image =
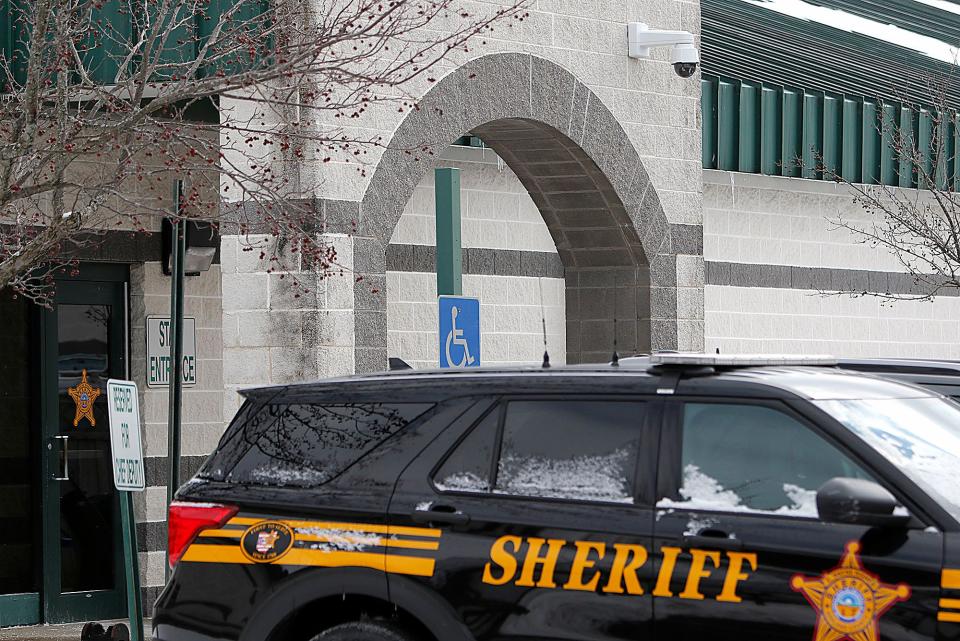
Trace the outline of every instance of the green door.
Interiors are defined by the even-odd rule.
[[[107,378],[127,378],[126,353],[126,299],[124,281],[106,279],[98,281],[60,281],[52,308],[41,313],[41,433],[43,513],[43,620],[52,623],[113,618],[123,614],[124,586],[118,494],[113,485],[106,397]],[[112,272],[84,269],[84,275]]]

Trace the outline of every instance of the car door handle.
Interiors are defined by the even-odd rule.
[[[686,535],[682,537],[682,543],[683,547],[710,548],[728,550],[742,550],[744,546],[741,540],[719,530],[704,530],[698,535]]]
[[[413,521],[419,523],[441,523],[455,525],[467,525],[470,521],[470,516],[449,505],[434,505],[430,509],[424,510],[416,510],[410,515]]]

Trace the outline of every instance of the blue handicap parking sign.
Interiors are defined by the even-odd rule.
[[[441,368],[454,368],[479,367],[481,343],[480,334],[480,303],[478,299],[452,296],[439,296],[439,359]]]

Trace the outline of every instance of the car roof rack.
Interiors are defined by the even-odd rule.
[[[680,379],[686,377],[708,376],[717,372],[744,368],[768,366],[778,367],[789,366],[812,366],[835,367],[838,362],[835,356],[823,355],[752,354],[720,354],[669,352],[659,352],[649,355],[648,360],[649,364],[648,371],[661,377],[657,390],[658,394],[670,395],[674,394]]]
[[[669,352],[657,352],[649,356],[650,366],[679,367],[688,367],[692,368],[709,367],[717,369],[727,369],[766,366],[838,366],[838,359],[830,355],[751,354],[720,354]]]

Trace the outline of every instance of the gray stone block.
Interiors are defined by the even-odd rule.
[[[355,317],[355,340],[356,347],[365,347],[378,348],[385,344],[387,333],[387,315],[385,311],[357,311]]]
[[[547,275],[546,262],[546,258],[550,255],[544,252],[522,251],[520,254],[520,275],[530,277],[543,277]]]
[[[581,353],[586,352],[606,352],[608,357],[613,351],[613,324],[612,320],[586,320],[581,322]]]
[[[520,256],[521,252],[512,250],[500,250],[495,252],[494,257],[494,274],[504,276],[515,276],[520,274],[521,260]]]
[[[360,203],[355,201],[335,200],[324,199],[318,208],[323,210],[323,232],[330,233],[355,234],[358,228],[360,216]]]
[[[485,248],[469,248],[470,257],[469,261],[470,269],[469,273],[477,275],[492,275],[496,272],[494,268],[496,251],[497,250]]]
[[[670,232],[673,252],[677,254],[694,255],[703,255],[703,228],[699,225],[673,224],[670,227]]]
[[[386,307],[386,276],[382,274],[363,274],[362,279],[354,284],[354,303],[356,311],[385,311]]]
[[[868,274],[868,291],[875,293],[889,293],[889,275],[885,272],[870,271]]]
[[[563,263],[558,255],[552,254],[545,254],[545,276],[551,278],[565,278],[565,269]]]
[[[384,371],[388,368],[388,356],[387,349],[385,347],[376,349],[360,348],[355,349],[355,369],[356,373],[370,373]]]
[[[676,320],[651,320],[651,350],[676,350],[678,347],[678,329]]]
[[[387,267],[385,246],[376,238],[362,237],[353,237],[353,267],[355,271],[362,273],[381,273],[385,272]]]

